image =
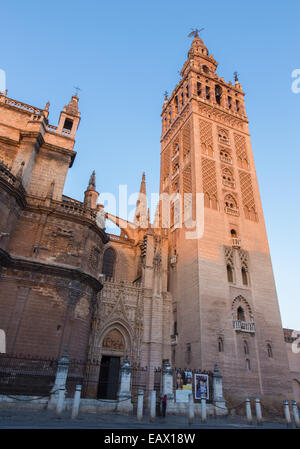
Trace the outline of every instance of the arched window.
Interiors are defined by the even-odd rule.
[[[243,321],[243,322],[247,321],[245,319],[245,315],[244,311],[242,307],[238,307],[237,312],[237,318],[239,321]]]
[[[209,208],[210,206],[210,197],[208,193],[205,193],[204,196],[204,206]]]
[[[273,354],[272,347],[270,344],[267,344],[267,350],[268,356],[269,358],[273,358]]]
[[[219,353],[224,352],[224,344],[223,339],[224,338],[220,337],[218,339],[218,351],[221,352]]]
[[[230,187],[234,187],[235,185],[234,178],[231,171],[227,168],[224,168],[222,172],[222,177],[223,185],[229,186]]]
[[[211,145],[208,145],[208,155],[209,157],[213,157],[213,149]]]
[[[225,196],[224,201],[224,209],[227,214],[230,214],[238,217],[239,213],[237,202],[233,195],[229,194]]]
[[[242,279],[243,285],[248,285],[248,277],[247,272],[245,268],[246,267],[242,267],[241,271],[242,275]]]
[[[103,258],[102,273],[103,274],[108,277],[113,277],[114,273],[115,259],[116,261],[115,251],[111,248],[109,248],[105,250]]]
[[[218,206],[217,205],[217,200],[216,195],[212,195],[211,200],[211,208],[217,210]]]
[[[224,150],[226,149],[221,149],[220,152],[220,159],[224,162],[229,163],[227,164],[232,164],[232,159],[230,154],[229,151]]]
[[[249,346],[247,341],[245,339],[244,344],[244,351],[245,355],[249,355]]]
[[[249,359],[246,359],[246,369],[250,371],[251,370],[250,361]]]
[[[215,88],[215,96],[217,104],[221,105],[222,92],[222,88],[218,85],[216,85]]]
[[[228,282],[231,282],[232,284],[233,280],[233,270],[231,265],[229,264],[227,264],[227,276]]]

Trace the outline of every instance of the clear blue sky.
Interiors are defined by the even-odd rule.
[[[50,101],[50,123],[56,125],[60,111],[74,92],[73,86],[81,86],[80,107],[82,119],[76,140],[77,159],[67,178],[65,194],[81,200],[92,169],[96,169],[98,190],[118,193],[118,184],[127,184],[129,193],[136,192],[139,187],[142,171],[146,171],[147,188],[149,192],[158,190],[160,153],[161,110],[164,90],[172,91],[179,79],[178,72],[184,63],[191,41],[186,37],[192,27],[206,27],[202,37],[209,50],[219,63],[218,72],[226,81],[232,80],[235,69],[240,73],[240,81],[246,93],[246,107],[250,123],[250,129],[282,316],[284,326],[300,329],[300,308],[298,279],[300,246],[299,241],[299,169],[300,165],[299,146],[300,96],[291,92],[291,71],[300,67],[299,51],[300,33],[300,4],[298,0],[278,1],[199,1],[158,0],[147,1],[117,0],[113,2],[93,1],[54,1],[49,2],[33,1],[11,1],[1,5],[1,49],[0,68],[6,70],[8,96],[41,107]]]

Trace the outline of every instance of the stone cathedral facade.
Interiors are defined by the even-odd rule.
[[[63,195],[66,175],[76,156],[74,149],[76,132],[80,121],[77,95],[63,108],[57,127],[49,124],[49,103],[42,109],[13,100],[4,93],[0,95],[0,326],[6,338],[4,352],[56,357],[67,351],[70,357],[83,360],[93,359],[99,361],[99,368],[93,371],[93,386],[88,393],[90,397],[99,397],[97,378],[119,376],[119,368],[126,356],[135,365],[151,367],[147,372],[147,389],[152,390],[154,383],[154,368],[169,360],[172,366],[213,370],[216,362],[223,375],[224,395],[230,403],[248,396],[264,397],[274,402],[290,396],[292,391],[288,362],[248,127],[243,91],[236,75],[235,84],[227,83],[216,74],[217,63],[196,33],[181,72],[181,80],[163,104],[162,119],[160,193],[172,196],[168,226],[164,226],[162,201],[158,207],[155,225],[151,224],[144,200],[146,193],[146,181],[143,175],[133,224],[105,212],[99,203],[94,172],[81,201]],[[202,197],[203,215],[203,234],[197,238],[186,238],[187,228],[178,225],[178,211],[183,211],[180,217],[197,220],[197,194]],[[99,224],[99,215],[113,221],[120,229],[120,235],[109,235]],[[185,193],[190,198],[189,211],[185,207]]]

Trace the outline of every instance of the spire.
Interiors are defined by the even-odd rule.
[[[95,171],[94,169],[90,177],[89,184],[87,190],[96,190],[96,180]]]
[[[145,172],[143,172],[142,177],[142,179],[140,189],[140,193],[146,194],[146,189],[145,176]]]
[[[97,207],[97,203],[99,195],[99,194],[96,190],[96,178],[95,171],[94,169],[90,177],[88,186],[86,192],[85,190],[84,202],[85,206],[90,207],[88,208],[96,209]]]
[[[64,111],[69,115],[78,116],[80,116],[80,114],[78,106],[79,98],[76,92],[72,97],[69,103],[64,107]]]
[[[135,215],[134,223],[143,228],[147,228],[147,222],[148,218],[147,213],[147,206],[146,187],[145,176],[145,172],[143,172],[142,177],[138,199],[136,204],[136,208]]]

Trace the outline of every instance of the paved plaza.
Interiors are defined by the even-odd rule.
[[[54,412],[45,410],[30,410],[0,409],[0,429],[150,429],[190,429],[287,429],[287,425],[283,421],[273,422],[264,421],[263,426],[258,426],[254,421],[252,425],[247,424],[244,418],[240,417],[209,418],[206,424],[201,424],[200,417],[196,417],[193,424],[189,426],[187,417],[181,416],[168,416],[165,418],[157,417],[154,423],[149,422],[149,416],[144,416],[143,421],[138,421],[135,416],[126,416],[114,414],[105,414],[79,413],[78,417],[72,420],[70,416],[70,411],[65,411],[59,419]],[[294,423],[290,428],[295,428]]]

